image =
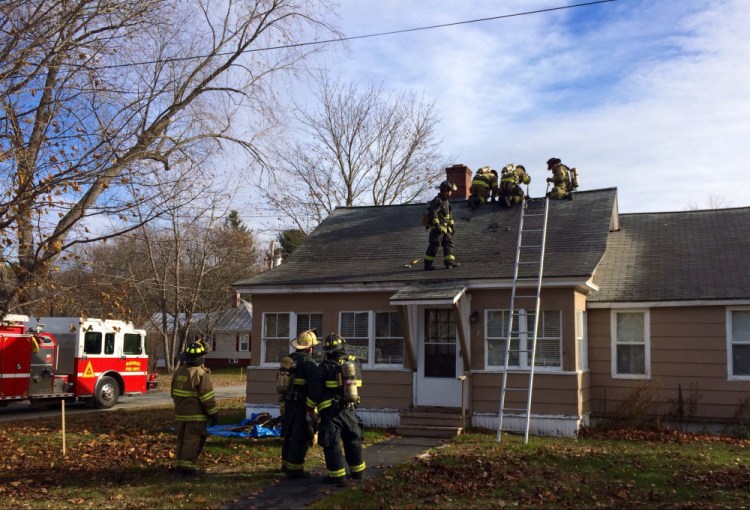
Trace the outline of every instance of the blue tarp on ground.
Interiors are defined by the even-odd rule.
[[[277,426],[272,428],[256,425],[251,428],[246,426],[251,425],[260,414],[257,414],[252,414],[250,418],[242,420],[239,424],[225,424],[207,427],[208,434],[226,437],[246,437],[255,438],[281,436],[281,427]],[[245,426],[246,430],[230,430]]]

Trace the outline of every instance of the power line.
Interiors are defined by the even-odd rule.
[[[284,49],[328,44],[408,33],[490,21],[537,14],[561,10],[583,7],[612,2],[616,0],[598,0],[589,2],[522,12],[475,19],[397,30],[345,37],[291,44],[249,49],[243,51],[242,53],[248,53],[270,51]],[[173,57],[157,60],[99,66],[89,69],[108,69],[141,65],[175,62],[209,57],[209,55],[192,55],[194,56]],[[215,56],[223,56],[235,54],[234,52],[215,53]]]

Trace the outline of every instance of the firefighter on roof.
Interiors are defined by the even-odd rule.
[[[546,195],[551,199],[566,199],[573,200],[572,192],[574,187],[571,182],[571,172],[570,168],[563,164],[559,158],[550,158],[547,162],[547,169],[552,172],[552,176],[547,179],[547,183],[552,183],[553,187]]]
[[[490,197],[495,201],[498,191],[498,177],[497,172],[488,166],[484,166],[477,171],[472,180],[470,190],[470,195],[468,199],[468,205],[472,210],[486,203]]]
[[[531,180],[523,165],[518,165],[511,163],[502,168],[499,188],[500,198],[500,205],[506,207],[521,203],[526,195],[521,185],[524,184],[529,185]]]
[[[304,462],[308,449],[312,444],[317,423],[313,420],[308,424],[306,411],[309,401],[309,385],[315,374],[317,364],[312,357],[313,347],[319,343],[316,330],[312,329],[303,332],[290,343],[295,350],[290,356],[294,364],[292,381],[289,389],[281,396],[283,407],[282,433],[284,437],[281,450],[282,462],[282,471],[285,471],[287,479],[296,479],[310,477],[309,473],[304,470]]]
[[[317,406],[320,417],[319,435],[318,444],[323,447],[327,472],[327,481],[340,487],[347,486],[346,468],[348,464],[351,479],[363,479],[366,466],[363,455],[362,446],[364,435],[363,423],[355,413],[360,401],[359,392],[361,385],[361,365],[359,359],[355,356],[347,354],[345,347],[346,341],[340,336],[332,332],[324,341],[325,360],[318,365],[313,383],[310,388],[311,395],[308,404],[308,414],[315,414],[313,406]],[[344,449],[343,456],[341,450],[341,441]]]
[[[424,270],[434,270],[434,259],[441,244],[443,248],[444,264],[446,268],[458,267],[453,252],[454,221],[451,214],[451,206],[449,200],[452,191],[457,189],[455,185],[446,180],[440,184],[438,195],[429,202],[427,209],[428,216],[429,242],[424,258]]]
[[[180,360],[184,363],[174,372],[171,388],[171,393],[175,406],[175,413],[177,440],[176,451],[176,470],[179,475],[193,476],[199,474],[198,458],[207,440],[206,423],[212,426],[218,424],[218,410],[210,377],[210,371],[203,365],[206,349],[202,341],[198,340],[188,346],[180,356]]]

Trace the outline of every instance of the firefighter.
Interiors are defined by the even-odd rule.
[[[551,199],[567,199],[572,200],[573,197],[570,182],[570,170],[566,165],[562,164],[560,159],[552,157],[547,162],[547,169],[552,172],[552,177],[547,178],[547,183],[552,183],[553,187],[546,195]]]
[[[498,191],[498,179],[497,172],[488,166],[484,166],[477,171],[471,183],[470,190],[470,195],[468,199],[468,205],[473,210],[480,206],[485,204],[491,196],[493,201],[496,199]]]
[[[356,409],[359,404],[359,389],[361,385],[361,364],[357,357],[346,353],[344,338],[332,332],[324,341],[325,358],[318,366],[310,390],[310,398],[308,402],[308,414],[313,421],[316,416],[315,405],[320,418],[318,444],[323,447],[327,473],[326,481],[340,487],[347,486],[346,470],[348,464],[351,479],[358,480],[363,478],[366,467],[363,455],[362,443],[364,436],[363,422],[357,416]],[[339,444],[343,442],[343,455]]]
[[[210,371],[203,365],[206,348],[202,341],[198,340],[189,345],[180,356],[180,361],[184,364],[175,371],[172,380],[171,393],[175,406],[175,414],[177,438],[176,453],[176,472],[182,476],[194,476],[200,474],[197,461],[207,440],[206,424],[213,426],[218,423],[218,410],[215,395],[209,375]]]
[[[424,270],[434,270],[434,259],[441,244],[443,248],[444,262],[445,268],[453,268],[458,266],[453,251],[454,221],[451,215],[451,206],[449,200],[452,191],[457,189],[455,185],[446,180],[440,184],[438,195],[429,202],[427,209],[428,216],[429,242],[424,258]]]
[[[525,196],[525,192],[521,186],[523,184],[530,185],[531,178],[525,170],[524,166],[511,163],[502,168],[501,174],[499,190],[501,206],[509,207],[522,202]]]
[[[312,329],[303,332],[290,343],[295,350],[290,356],[294,360],[295,364],[292,388],[290,392],[283,397],[283,408],[282,433],[284,437],[281,450],[282,460],[282,471],[286,472],[287,479],[309,478],[310,474],[304,470],[304,463],[306,454],[314,439],[316,421],[308,423],[306,410],[309,403],[314,408],[315,404],[308,401],[309,385],[315,374],[317,364],[312,357],[313,347],[319,343],[316,330]]]

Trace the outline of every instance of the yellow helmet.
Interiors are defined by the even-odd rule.
[[[203,365],[204,357],[207,351],[206,347],[202,340],[199,339],[189,345],[181,355],[180,360],[189,365]]]
[[[302,332],[296,339],[292,340],[291,345],[296,349],[307,349],[312,347],[318,344],[317,332],[316,329],[311,329]]]

